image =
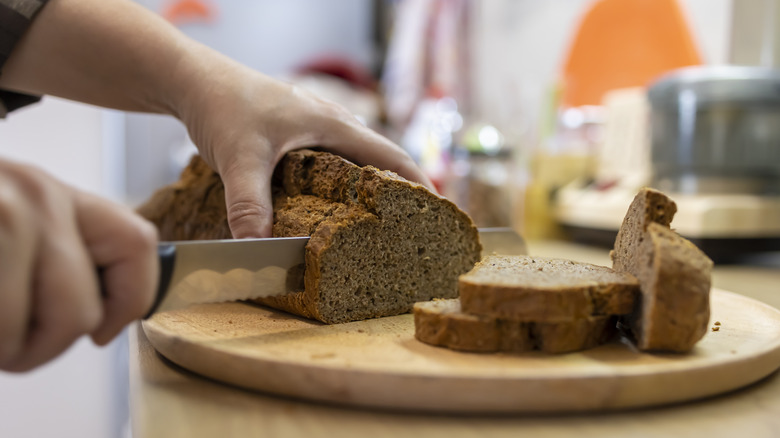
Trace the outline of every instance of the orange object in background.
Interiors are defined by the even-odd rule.
[[[600,105],[604,94],[611,89],[644,86],[664,72],[681,67],[701,64],[701,58],[690,33],[684,16],[676,0],[599,0],[586,13],[577,31],[564,67],[563,77],[564,83],[562,101],[563,107],[575,107],[585,105]]]
[[[208,23],[213,21],[216,15],[215,8],[209,4],[199,0],[176,0],[166,7],[161,14],[167,20],[175,25],[179,25],[196,22]]]

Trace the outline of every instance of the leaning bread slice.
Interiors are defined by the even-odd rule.
[[[564,322],[596,316],[618,315],[631,313],[639,289],[637,279],[629,274],[617,272],[607,267],[562,259],[525,256],[512,256],[488,255],[470,271],[459,278],[459,288],[461,304],[465,313],[522,321],[545,322]]]
[[[415,336],[420,342],[462,351],[481,352],[523,352],[538,350],[548,353],[564,353],[587,349],[603,344],[615,336],[616,317],[604,316],[574,320],[569,322],[550,323],[525,322],[474,315],[463,313],[458,299],[445,299],[416,303],[413,308],[415,324]]]
[[[706,255],[693,244],[670,229],[658,223],[649,223],[645,232],[645,237],[640,244],[636,256],[634,271],[640,282],[642,295],[635,310],[626,319],[640,350],[650,350],[680,352],[688,352],[706,333],[710,315],[709,296],[713,263]]]
[[[629,272],[634,273],[637,261],[636,256],[639,245],[644,238],[645,231],[650,223],[657,223],[668,228],[677,210],[676,203],[663,193],[651,188],[643,188],[637,194],[630,205],[621,225],[618,231],[614,247],[610,254],[613,264],[613,269],[623,272]]]
[[[638,348],[647,351],[659,351],[688,352],[706,332],[709,318],[709,292],[711,284],[712,261],[694,245],[670,229],[669,225],[677,209],[675,203],[661,192],[651,189],[642,189],[635,197],[627,212],[618,234],[611,255],[614,270],[631,273],[640,280],[641,299],[637,300],[637,306],[625,320],[635,339]]]

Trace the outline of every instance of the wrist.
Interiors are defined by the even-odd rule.
[[[236,82],[236,75],[241,66],[220,53],[206,46],[192,41],[183,51],[168,76],[170,82],[165,91],[165,104],[169,109],[171,114],[190,126],[190,120],[194,119],[209,106],[214,104],[208,101],[226,94],[230,85]]]
[[[238,127],[255,128],[267,121],[260,114],[267,115],[267,103],[277,101],[268,93],[273,94],[275,80],[249,68],[206,46],[193,42],[183,53],[169,76],[171,85],[166,90],[166,105],[170,110],[170,114],[176,117],[184,123],[192,140],[198,148],[204,159],[217,170],[226,165],[224,161],[230,157],[220,155],[217,149],[222,145],[231,145],[237,143],[246,143],[247,139],[238,137],[252,135],[255,129],[243,129]]]

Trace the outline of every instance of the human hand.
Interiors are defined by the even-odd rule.
[[[204,159],[219,173],[225,185],[228,221],[234,238],[271,236],[272,225],[271,176],[275,166],[288,151],[307,147],[321,147],[361,165],[371,164],[384,170],[391,170],[410,180],[422,183],[434,191],[433,185],[405,151],[390,141],[363,125],[343,107],[321,99],[302,89],[270,78],[224,58],[215,53],[198,55],[201,65],[211,65],[212,70],[189,75],[189,93],[179,114]]]
[[[158,276],[156,248],[157,235],[154,227],[126,208],[67,186],[41,171],[24,165],[0,160],[0,369],[17,372],[31,369],[46,362],[60,354],[82,335],[89,334],[98,345],[106,344],[119,333],[126,324],[143,316],[151,305]],[[103,268],[103,289],[106,295],[102,297],[96,266]]]

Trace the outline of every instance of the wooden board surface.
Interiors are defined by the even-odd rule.
[[[239,387],[317,401],[415,411],[494,413],[596,411],[666,404],[715,395],[748,385],[780,368],[780,310],[741,295],[714,289],[711,296],[712,312],[710,327],[720,321],[719,331],[709,331],[692,353],[683,355],[639,353],[625,342],[616,342],[586,351],[562,355],[526,354],[483,354],[456,352],[416,342],[411,314],[337,325],[324,325],[258,306],[240,303],[210,304],[156,315],[143,323],[144,332],[156,350],[171,361],[191,371]]]

